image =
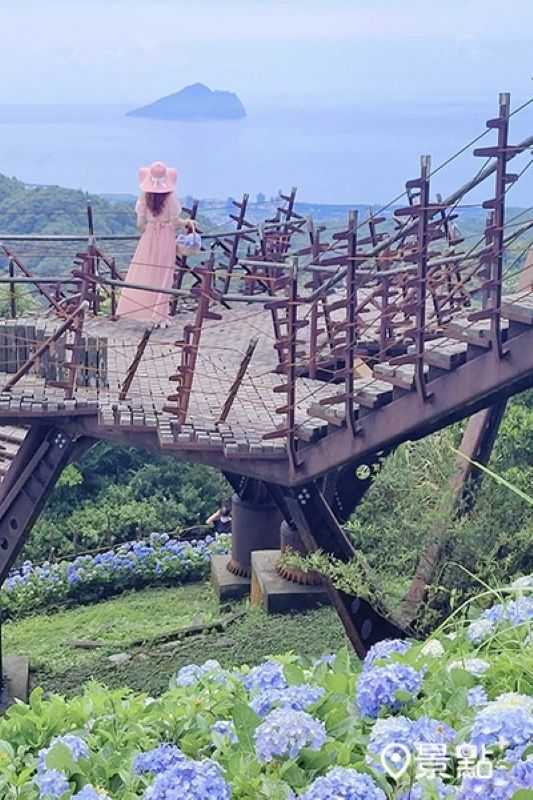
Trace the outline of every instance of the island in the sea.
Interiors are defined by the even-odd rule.
[[[156,118],[170,120],[210,120],[237,119],[247,116],[243,105],[236,94],[226,91],[211,90],[200,82],[186,87],[178,92],[159,99],[150,104],[128,111],[127,116]]]

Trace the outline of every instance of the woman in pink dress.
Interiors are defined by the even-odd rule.
[[[177,181],[177,171],[161,162],[155,162],[149,167],[142,167],[139,172],[141,192],[136,204],[137,226],[142,234],[126,277],[126,283],[152,286],[156,289],[172,288],[173,283],[176,253],[175,227],[179,226],[192,230],[192,222],[180,219],[181,208],[179,200],[174,191]],[[164,327],[168,323],[170,295],[166,293],[144,289],[135,289],[126,287],[122,291],[117,308],[117,316],[154,323]]]

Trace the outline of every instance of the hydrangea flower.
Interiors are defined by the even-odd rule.
[[[317,778],[300,797],[300,800],[386,800],[385,794],[372,780],[369,776],[350,768],[335,767],[324,776]]]
[[[399,795],[398,800],[424,800],[428,797],[427,790],[421,783],[415,782],[409,789]],[[455,791],[453,787],[444,783],[441,778],[437,778],[428,783],[433,793],[432,797],[435,795],[441,800],[450,796],[453,796]]]
[[[72,734],[68,734],[52,738],[48,747],[40,750],[38,754],[38,762],[37,767],[38,771],[46,770],[46,758],[48,754],[56,744],[63,744],[70,750],[73,760],[77,762],[80,758],[84,759],[88,759],[90,755],[89,749],[85,741],[79,736]]]
[[[520,590],[533,589],[533,575],[529,575],[525,576],[522,576],[514,580],[511,584],[512,588]]]
[[[219,682],[224,680],[227,673],[216,660],[207,660],[203,665],[191,664],[186,665],[181,668],[176,675],[175,682],[178,687],[184,687],[191,686],[198,682],[201,678],[207,678],[212,681]]]
[[[467,695],[468,705],[471,707],[479,707],[487,705],[488,701],[487,693],[484,687],[480,686],[476,686],[468,690]]]
[[[447,668],[448,673],[454,668],[462,669],[469,672],[478,678],[485,673],[491,665],[486,661],[478,658],[463,658],[465,659],[455,660],[450,663]]]
[[[284,689],[288,686],[283,673],[282,664],[269,660],[255,667],[246,675],[242,677],[245,688],[248,693],[259,691],[264,691],[274,689]]]
[[[438,658],[444,655],[445,650],[441,642],[437,639],[429,639],[424,645],[421,650],[421,654],[424,656],[428,656]]]
[[[366,762],[381,772],[386,772],[382,763],[382,756],[388,765],[395,770],[404,763],[406,757],[405,747],[413,754],[418,744],[443,744],[450,745],[454,743],[456,738],[456,732],[444,723],[425,716],[415,721],[402,716],[377,720],[373,727],[367,749]]]
[[[378,642],[369,649],[365,657],[363,665],[363,671],[366,671],[373,667],[374,663],[379,660],[391,661],[392,654],[396,653],[403,654],[412,647],[411,643],[402,639],[391,639]]]
[[[230,800],[231,796],[230,787],[224,779],[220,766],[211,760],[197,761],[186,759],[157,777],[153,784],[146,789],[144,795],[144,800]]]
[[[517,778],[510,773],[500,768],[495,768],[491,776],[480,777],[465,775],[457,791],[456,800],[472,800],[478,797],[484,800],[512,800],[513,796],[517,790],[524,787]]]
[[[295,758],[303,748],[307,747],[313,750],[320,750],[326,739],[326,732],[324,724],[304,711],[297,711],[285,708],[279,708],[272,711],[256,729],[254,736],[256,754],[260,762],[269,762],[278,757],[284,757]]]
[[[170,769],[180,762],[187,758],[178,747],[169,743],[164,743],[156,748],[136,756],[133,761],[133,769],[136,774],[151,773],[155,775],[166,771]]]
[[[284,689],[274,689],[261,692],[253,697],[250,702],[250,706],[258,716],[263,717],[267,714],[276,706],[284,708],[291,708],[295,710],[304,710],[319,701],[325,692],[324,687],[314,686],[307,684],[289,686]]]
[[[521,595],[516,600],[512,600],[504,604],[496,604],[486,610],[480,615],[478,619],[471,623],[467,630],[467,637],[470,642],[474,644],[479,644],[493,632],[497,623],[506,622],[513,626],[517,626],[533,619],[533,597],[529,596]]]
[[[63,796],[66,792],[70,791],[70,787],[66,775],[58,770],[50,769],[37,774],[34,779],[38,786],[41,800],[57,800]]]
[[[523,695],[512,693],[508,693],[489,703],[478,712],[471,729],[470,740],[478,747],[482,745],[488,747],[495,745],[504,748],[509,748],[527,744],[533,740],[533,699]]]
[[[219,720],[214,723],[212,729],[212,733],[220,735],[227,738],[231,743],[238,743],[238,738],[235,731],[235,727],[233,722],[226,720]]]
[[[86,785],[81,791],[72,796],[71,800],[111,800],[111,798],[106,794],[104,790],[98,790],[90,785]]]
[[[408,665],[397,663],[391,663],[384,666],[364,670],[359,679],[357,687],[357,704],[362,715],[376,718],[382,709],[387,709],[391,712],[398,711],[405,702],[398,699],[396,693],[400,691],[408,693],[412,699],[417,697],[421,688],[423,677],[423,673]]]

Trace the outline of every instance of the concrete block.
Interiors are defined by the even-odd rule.
[[[267,613],[283,613],[295,611],[303,611],[329,604],[329,594],[324,586],[311,586],[298,584],[284,579],[276,572],[276,564],[280,554],[280,550],[264,550],[262,551],[254,551],[251,558],[252,562],[251,602],[255,604],[261,604]]]
[[[214,554],[211,559],[211,583],[219,602],[239,599],[248,595],[250,591],[250,579],[233,574],[226,569],[231,555]]]

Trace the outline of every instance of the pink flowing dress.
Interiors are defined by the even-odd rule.
[[[176,254],[175,226],[181,212],[181,206],[176,195],[173,191],[167,198],[159,215],[155,217],[147,206],[144,193],[139,196],[136,204],[137,222],[146,226],[142,234],[126,276],[127,283],[151,286],[155,289],[172,287],[174,275]],[[116,316],[156,323],[168,319],[171,295],[161,292],[141,289],[123,288],[117,308]]]

